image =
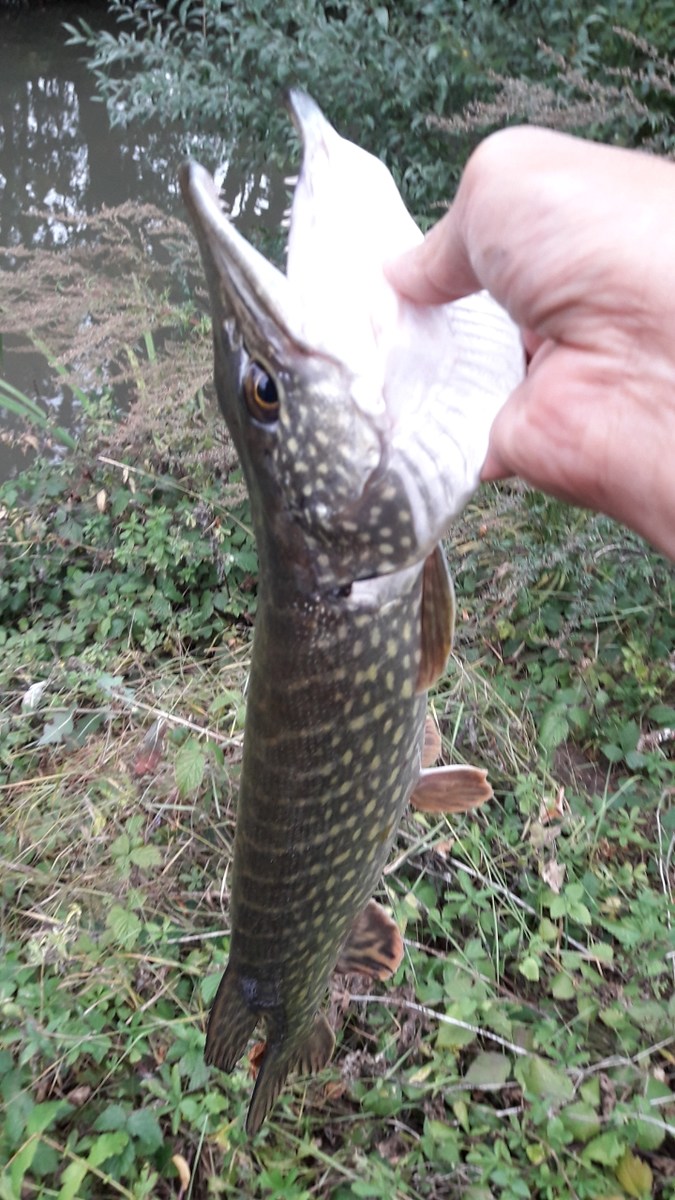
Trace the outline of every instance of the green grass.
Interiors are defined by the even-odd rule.
[[[258,1139],[247,1141],[242,1122],[252,1085],[245,1065],[228,1077],[206,1069],[202,1055],[205,1017],[227,957],[227,900],[253,595],[245,511],[203,482],[123,477],[107,465],[84,471],[76,460],[61,470],[40,469],[1,490],[3,552],[0,763],[0,1198],[125,1196],[402,1198],[675,1197],[675,905],[675,831],[672,577],[668,565],[615,525],[515,488],[487,489],[453,532],[449,552],[461,611],[455,657],[432,699],[448,757],[488,766],[497,798],[475,817],[451,822],[412,814],[404,821],[382,891],[405,932],[406,956],[394,980],[375,989],[354,977],[336,980],[329,1003],[339,1048],[322,1075],[290,1084]]]

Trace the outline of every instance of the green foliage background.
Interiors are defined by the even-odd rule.
[[[288,86],[301,86],[310,92],[341,131],[383,158],[396,177],[413,212],[423,217],[447,197],[477,133],[474,118],[458,122],[450,144],[442,123],[495,98],[497,109],[477,114],[480,131],[507,121],[526,120],[565,127],[623,145],[644,145],[663,151],[674,147],[675,81],[671,60],[674,2],[560,5],[552,0],[483,1],[435,0],[379,5],[360,0],[278,0],[240,0],[236,2],[169,0],[165,3],[112,0],[111,8],[125,25],[119,35],[92,32],[82,21],[72,36],[86,46],[113,123],[153,115],[223,139],[253,169],[276,155],[287,162],[292,142],[280,101]]]

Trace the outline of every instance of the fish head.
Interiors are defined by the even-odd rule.
[[[376,423],[353,402],[351,394],[356,382],[349,367],[320,340],[312,341],[291,282],[239,234],[222,213],[214,181],[204,168],[190,162],[181,168],[181,188],[198,238],[208,284],[212,316],[216,389],[219,403],[241,462],[251,499],[259,549],[295,568],[304,564],[318,581],[342,586],[352,580],[350,565],[341,563],[335,533],[341,526],[341,513],[358,508],[359,500],[382,456],[382,440]]]
[[[193,162],[181,168],[181,188],[200,246],[211,298],[217,395],[246,476],[261,559],[271,559],[277,574],[286,568],[305,572],[307,588],[340,588],[359,580],[391,573],[423,561],[477,485],[496,404],[503,402],[514,384],[514,370],[503,371],[502,333],[511,359],[522,359],[519,334],[490,298],[488,326],[496,311],[498,380],[487,378],[488,403],[484,402],[485,378],[474,380],[475,363],[481,358],[483,313],[465,318],[461,304],[422,309],[398,296],[383,274],[385,260],[419,242],[422,238],[383,162],[338,134],[308,95],[294,90],[288,100],[303,143],[303,161],[293,200],[285,275],[258,253],[224,216],[212,178]],[[495,351],[491,333],[486,351]],[[453,407],[453,386],[460,402]]]

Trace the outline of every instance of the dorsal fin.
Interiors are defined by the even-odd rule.
[[[442,546],[438,544],[425,561],[423,571],[421,609],[421,658],[416,688],[419,693],[426,690],[443,674],[452,645],[454,622],[454,593]]]
[[[420,778],[411,796],[411,803],[418,811],[436,813],[446,812],[459,813],[468,811],[483,804],[493,796],[493,790],[487,779],[487,771],[472,766],[460,765],[451,765],[421,771]]]
[[[403,945],[400,932],[395,922],[376,901],[371,900],[354,922],[335,968],[338,973],[359,973],[375,979],[385,979],[394,973],[400,964],[403,954]]]

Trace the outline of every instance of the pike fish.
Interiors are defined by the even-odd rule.
[[[395,971],[403,956],[402,938],[392,918],[372,898],[408,802],[425,811],[466,812],[492,795],[485,771],[462,765],[434,767],[441,741],[426,719],[426,690],[444,670],[453,634],[453,591],[439,540],[477,485],[494,415],[523,374],[523,357],[518,330],[486,294],[437,309],[418,308],[397,296],[384,277],[382,262],[422,238],[383,163],[338,135],[309,96],[293,91],[289,105],[303,142],[303,166],[294,196],[285,276],[248,244],[224,217],[212,177],[194,162],[181,168],[181,188],[198,239],[210,295],[217,395],[247,481],[259,559],[259,599],[254,636],[231,883],[231,953],[209,1017],[205,1058],[227,1072],[234,1068],[260,1020],[267,1034],[245,1126],[251,1135],[259,1129],[291,1071],[315,1072],[329,1062],[335,1039],[321,1007],[333,971],[356,972],[381,980]]]

